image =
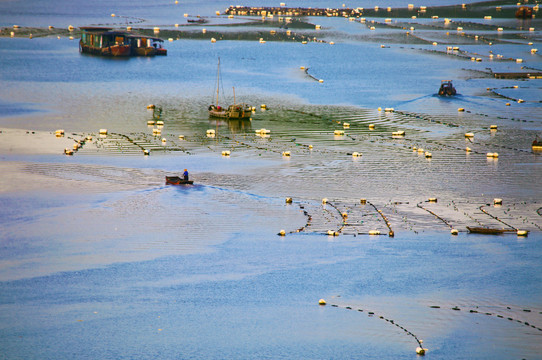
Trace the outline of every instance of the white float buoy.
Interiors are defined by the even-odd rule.
[[[502,201],[504,201],[500,198],[494,198],[493,203],[494,201],[494,205],[502,205]]]
[[[465,138],[472,138],[474,137],[474,133],[468,132],[470,133],[465,133]]]
[[[282,151],[282,156],[286,157],[290,157],[291,155],[290,151],[284,151],[283,153]]]
[[[458,235],[459,231],[456,229],[451,229],[451,234],[454,235]]]
[[[458,112],[463,112],[466,110],[463,108],[458,108]]]
[[[344,135],[344,131],[342,130],[335,130],[334,133],[334,135],[338,136],[342,136]]]
[[[431,153],[426,151],[425,153],[425,157],[428,158],[432,158],[432,154]]]
[[[216,39],[215,38],[211,38],[211,42],[214,43],[216,43]]]
[[[222,151],[221,155],[227,157],[231,155],[231,152],[228,150],[224,150],[226,151]]]
[[[524,230],[519,230],[518,228],[517,232],[517,236],[521,236],[525,237],[528,236],[528,231]]]
[[[185,136],[184,135],[180,135],[178,136],[179,140],[185,140]]]
[[[437,202],[437,198],[433,197],[431,198],[429,198],[428,201],[431,202],[436,203]]]
[[[280,230],[279,235],[281,236],[285,236],[286,234],[285,230],[281,229],[283,230]]]
[[[99,132],[100,135],[107,135],[108,131],[107,129],[100,129]]]
[[[498,126],[496,125],[490,125],[490,130],[497,130],[498,128]]]
[[[369,235],[380,235],[380,231],[378,230],[370,230],[369,233]]]
[[[327,198],[323,198],[322,200],[322,204],[327,204],[328,200]]]
[[[354,157],[361,157],[362,155],[362,153],[357,152],[353,152],[352,155]]]
[[[344,130],[345,129],[350,128],[350,123],[348,123],[344,122],[343,125]]]

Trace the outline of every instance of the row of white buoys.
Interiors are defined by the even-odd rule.
[[[226,151],[222,151],[221,155],[225,157],[229,157],[231,154],[232,153],[228,150],[224,150]]]
[[[62,129],[59,129],[55,131],[55,136],[58,137],[63,137],[65,133],[66,132]]]
[[[157,128],[153,128],[153,135],[156,136],[160,136],[161,134],[161,129]]]
[[[344,136],[344,130],[335,130],[334,133],[335,136]]]
[[[491,158],[495,159],[499,157],[499,154],[496,152],[492,153],[490,152],[489,151],[486,155],[487,158]]]
[[[362,157],[362,153],[357,152],[353,152],[352,155],[352,157],[356,158],[358,157]]]
[[[370,230],[369,233],[369,235],[379,235],[382,233],[378,230]]]
[[[214,129],[210,129],[206,131],[207,138],[208,137],[213,137],[217,134],[216,133]]]

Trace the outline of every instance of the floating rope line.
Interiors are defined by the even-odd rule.
[[[514,321],[525,326],[535,329],[542,332],[542,327],[534,325],[526,321],[525,321],[511,317],[506,316],[501,314],[496,314],[489,312],[484,312],[474,309],[469,309],[468,312],[472,314],[480,314],[488,316],[493,316],[497,318],[506,319],[510,321]],[[437,305],[431,305],[430,308],[437,309],[441,309],[441,306]],[[456,311],[461,311],[462,309],[457,306],[450,309]],[[523,309],[523,311],[527,313],[531,313],[531,309]],[[511,310],[511,307],[507,307],[507,309]]]
[[[318,82],[321,79],[319,79],[312,75],[308,73],[309,68],[308,67],[304,69],[305,74],[312,79]]]
[[[426,208],[421,205],[424,202],[421,202],[417,204],[418,209],[419,208],[422,209],[431,214],[441,221],[451,229],[454,229],[452,225],[446,220],[434,212]],[[431,202],[428,200],[424,201],[427,202]]]
[[[367,313],[369,317],[377,316],[380,319],[384,320],[400,329],[405,333],[408,335],[413,337],[421,348],[423,348],[422,343],[423,341],[419,339],[416,335],[404,327],[394,321],[394,320],[386,318],[386,317],[375,314],[375,312],[364,309],[358,308],[359,309],[355,309],[359,312],[365,312]],[[348,310],[352,310],[354,309],[350,306],[343,306],[335,304],[332,304],[331,307],[347,309]]]
[[[497,217],[491,214],[482,208],[486,207],[484,206],[486,205],[481,205],[479,208],[483,213],[494,219],[507,226],[511,228],[515,231],[518,231],[518,229],[513,226],[506,223]]]
[[[346,224],[346,220],[343,216],[342,212],[332,203],[328,201],[326,204],[329,205],[335,209],[343,219],[343,223],[341,225],[338,229],[334,234],[335,235],[335,233],[339,234],[342,232]]]
[[[391,227],[391,224],[381,210],[378,210],[376,206],[372,203],[369,201],[366,203],[373,207],[380,216],[381,216],[389,230],[388,236],[389,235],[390,237],[394,237],[394,233]]]

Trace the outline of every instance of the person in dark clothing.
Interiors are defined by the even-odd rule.
[[[189,175],[187,169],[184,169],[183,178],[186,181],[190,180],[189,179]]]

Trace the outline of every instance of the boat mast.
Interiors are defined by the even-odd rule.
[[[216,106],[218,107],[219,89],[219,84],[220,66],[220,56],[218,59],[217,77],[217,89],[216,102]]]
[[[232,105],[235,105],[235,88],[233,87],[232,86],[233,90],[234,104]]]

